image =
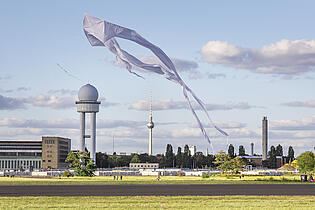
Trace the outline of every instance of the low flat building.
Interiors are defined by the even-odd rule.
[[[59,169],[66,168],[68,165],[65,160],[71,148],[71,140],[66,138],[56,137],[42,137],[42,141],[0,141],[0,170],[6,169],[10,170],[39,169]]]
[[[159,163],[130,163],[129,166],[131,168],[136,169],[140,169],[151,168],[149,169],[159,168]]]
[[[40,141],[0,141],[0,169],[15,169],[13,170],[22,169],[40,169],[42,166],[42,159],[41,161],[42,153],[42,142]]]
[[[252,166],[257,167],[261,167],[263,165],[262,162],[262,156],[258,155],[256,156],[238,156],[239,158],[243,158],[247,160]],[[282,156],[276,156],[276,166],[277,168],[281,167],[283,163],[282,162]]]

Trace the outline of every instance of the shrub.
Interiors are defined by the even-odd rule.
[[[73,175],[69,170],[65,170],[63,174],[63,177],[73,177]]]
[[[209,178],[209,174],[202,174],[202,178]]]

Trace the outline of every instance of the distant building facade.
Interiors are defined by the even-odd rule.
[[[246,159],[249,163],[251,165],[254,167],[262,167],[263,165],[263,157],[261,156],[238,156],[239,158]],[[282,156],[276,156],[276,167],[278,168],[282,166],[283,165]]]
[[[39,169],[46,169],[50,168],[54,169],[67,167],[67,163],[65,163],[65,159],[70,151],[71,145],[71,140],[66,138],[56,137],[42,137],[42,141],[0,141],[0,170],[6,169],[10,170]]]
[[[159,163],[130,163],[129,166],[131,168],[137,169],[148,168],[154,169],[155,168],[159,168]]]
[[[189,147],[190,155],[193,156],[194,156],[194,155],[196,152],[196,146],[192,146],[194,145],[190,146]]]
[[[42,159],[41,161],[42,153],[42,145],[41,141],[0,141],[0,169],[40,169],[42,166]]]
[[[71,140],[67,138],[55,137],[42,137],[42,168],[44,169],[48,169],[52,168],[53,169],[66,168],[68,165],[65,161],[69,152],[70,152],[71,148]]]

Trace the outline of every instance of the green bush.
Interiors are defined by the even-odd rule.
[[[63,172],[63,177],[73,177],[73,175],[69,170],[65,170],[64,174]]]
[[[209,178],[209,174],[202,174],[202,178]]]

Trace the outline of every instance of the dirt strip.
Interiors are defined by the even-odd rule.
[[[174,185],[168,184],[170,185],[32,185],[24,186],[20,185],[10,186],[0,186],[0,196],[186,196],[211,196],[234,195],[289,195],[287,196],[296,195],[310,195],[315,196],[315,184],[235,184],[231,185],[225,184],[197,185]]]

